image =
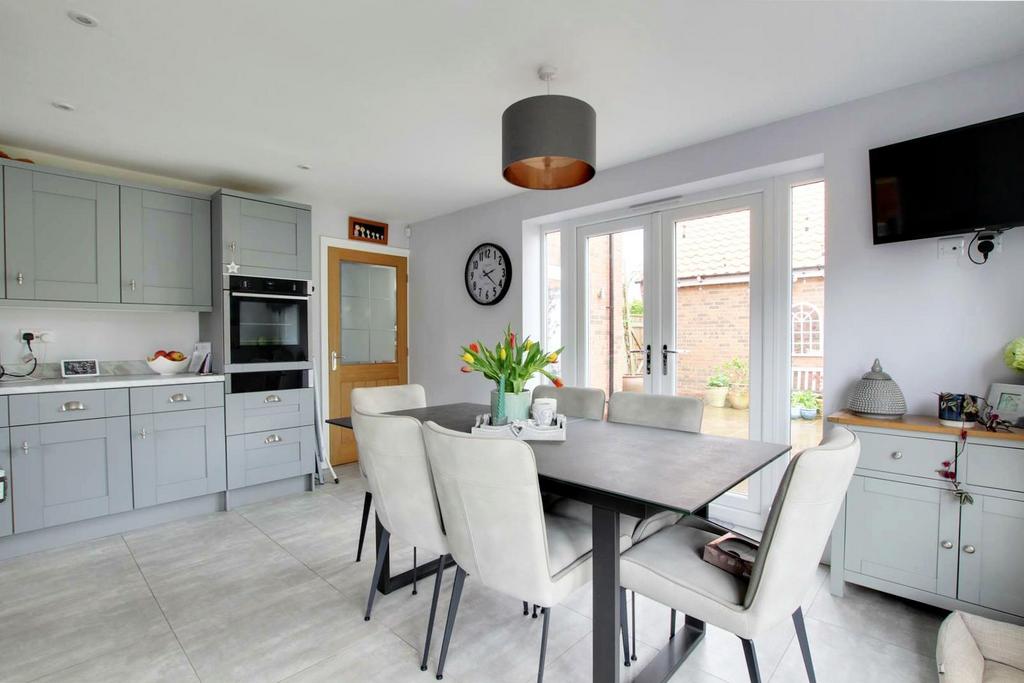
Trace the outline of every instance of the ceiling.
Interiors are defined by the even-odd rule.
[[[521,191],[500,177],[500,115],[508,103],[543,91],[534,71],[544,61],[560,67],[553,91],[584,98],[598,114],[598,170],[766,123],[1024,52],[1024,2],[943,2],[623,2],[619,0],[502,1],[308,0],[173,0],[0,0],[0,143],[209,184],[300,199],[329,197],[353,213],[400,223],[416,221]],[[100,26],[84,28],[66,18],[70,8],[94,15]],[[74,104],[73,113],[51,107],[54,100]]]

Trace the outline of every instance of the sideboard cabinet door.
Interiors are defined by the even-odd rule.
[[[121,272],[120,301],[127,303],[166,304],[190,306],[211,306],[211,268],[210,202],[204,200],[122,186],[120,196],[121,218]]]
[[[4,470],[7,480],[5,484],[5,499],[0,505],[0,537],[9,535],[13,532],[12,499],[12,481],[10,441],[10,430],[3,427],[0,431],[0,469]]]
[[[213,408],[175,412],[136,415],[131,418],[132,434],[132,458],[134,474],[134,501],[135,509],[222,491],[226,489],[226,472],[224,418],[224,408]]]
[[[248,274],[301,279],[310,279],[312,270],[311,231],[311,211],[298,208],[226,195],[220,195],[222,228],[223,264],[233,262],[241,266],[241,271]]]
[[[72,422],[13,427],[10,431],[13,479],[16,489],[14,497],[14,530],[18,533],[121,512],[132,509],[132,477],[129,435],[129,417],[116,417]]]
[[[10,167],[4,167],[4,181],[7,297],[13,299],[97,302],[120,302],[119,280],[120,272],[118,189],[117,185]]]
[[[1018,615],[1024,615],[1024,502],[984,495],[974,495],[974,504],[961,506],[961,534],[959,548],[960,566],[958,598],[963,601]]]
[[[858,476],[854,476],[847,494],[845,565],[846,570],[950,597],[956,597],[959,513],[959,503],[948,490]]]

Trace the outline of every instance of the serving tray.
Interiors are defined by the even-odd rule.
[[[534,419],[513,421],[505,425],[497,426],[490,424],[491,418],[490,414],[477,415],[475,424],[471,431],[472,435],[488,438],[510,438],[525,441],[564,441],[566,437],[566,415],[556,414],[554,425],[546,426],[538,425]]]

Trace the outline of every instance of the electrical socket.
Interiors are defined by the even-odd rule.
[[[34,337],[33,343],[52,343],[56,341],[56,337],[54,332],[49,330],[33,329],[20,329],[17,334],[17,340],[22,341],[25,333],[31,333]]]
[[[962,236],[942,238],[937,240],[938,248],[938,257],[941,259],[955,259],[961,256],[965,250],[965,241]]]

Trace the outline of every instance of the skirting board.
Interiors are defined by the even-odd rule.
[[[259,502],[286,495],[313,490],[313,475],[303,475],[279,481],[164,504],[8,536],[0,538],[0,561],[24,555],[136,530],[191,517],[226,511],[229,499],[231,508]]]

